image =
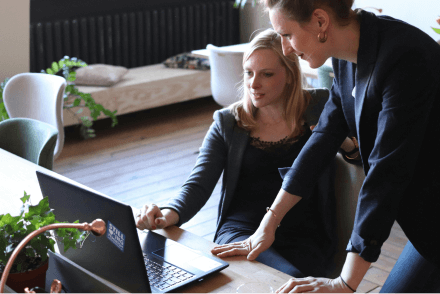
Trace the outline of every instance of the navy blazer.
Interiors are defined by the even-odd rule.
[[[352,135],[358,138],[363,167],[366,177],[360,192],[353,231],[346,251],[356,252],[367,261],[373,262],[378,259],[382,245],[389,235],[395,219],[399,223],[406,235],[421,255],[440,266],[440,256],[437,241],[440,222],[440,158],[435,152],[440,142],[440,46],[425,33],[401,21],[385,16],[379,16],[360,10],[360,40],[357,64],[333,58],[335,77],[329,100],[312,135],[288,173],[284,176],[283,189],[292,194],[307,197],[310,193],[313,181],[330,159],[334,157],[345,136]]]

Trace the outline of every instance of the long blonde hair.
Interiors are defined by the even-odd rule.
[[[259,33],[250,43],[249,49],[244,53],[243,64],[247,61],[253,52],[260,49],[271,49],[277,54],[286,70],[287,82],[284,86],[283,97],[283,119],[291,123],[290,127],[292,131],[289,137],[295,137],[300,133],[304,120],[304,114],[310,100],[309,96],[303,88],[303,80],[297,55],[293,53],[288,56],[284,56],[281,43],[281,37],[272,29],[268,29]],[[248,131],[252,131],[256,126],[256,116],[257,108],[253,105],[245,86],[244,78],[240,89],[242,93],[240,101],[233,104],[228,107],[234,115],[240,127]]]

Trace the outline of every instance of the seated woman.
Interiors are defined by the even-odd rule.
[[[176,197],[170,200],[166,206],[160,208],[153,204],[144,205],[136,219],[138,229],[152,230],[173,225],[179,226],[192,218],[206,204],[223,171],[223,182],[218,212],[218,219],[214,242],[224,244],[244,240],[254,233],[266,213],[274,213],[267,209],[273,202],[282,184],[280,173],[284,167],[290,167],[311,134],[311,126],[306,120],[308,106],[312,106],[310,94],[302,88],[302,79],[298,58],[294,53],[286,58],[283,54],[280,37],[271,28],[257,35],[250,44],[249,50],[245,52],[243,61],[244,75],[242,99],[227,108],[215,112],[214,121],[205,138],[194,169]],[[326,276],[332,268],[335,250],[334,213],[333,165],[322,174],[313,196],[309,199],[301,201],[290,210],[277,230],[276,240],[271,247],[260,255],[256,260],[295,277],[303,277],[311,275]],[[228,256],[227,251],[221,249],[219,256]]]

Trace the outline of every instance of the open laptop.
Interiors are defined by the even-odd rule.
[[[57,221],[73,222],[77,220],[89,223],[98,218],[105,220],[107,231],[102,237],[95,237],[92,233],[88,236],[81,248],[65,251],[61,249],[61,254],[82,267],[97,275],[130,292],[167,292],[175,290],[189,283],[197,281],[208,275],[226,268],[228,263],[214,256],[193,250],[153,232],[140,231],[136,227],[132,207],[105,196],[80,187],[37,171],[37,176],[43,196],[49,198],[49,205],[53,210]]]

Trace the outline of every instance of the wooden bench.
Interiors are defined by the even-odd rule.
[[[165,67],[162,63],[130,69],[120,82],[110,87],[78,86],[79,91],[86,93],[90,93],[97,103],[101,104],[107,109],[112,111],[117,110],[117,115],[125,114],[180,102],[186,101],[203,97],[211,96],[210,77],[210,70],[197,70],[170,68]],[[78,121],[72,113],[64,109],[63,117],[64,121],[64,126],[68,126],[78,124]],[[90,115],[89,109],[85,108],[79,116]],[[107,116],[101,115],[98,119],[104,118]]]

